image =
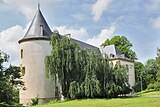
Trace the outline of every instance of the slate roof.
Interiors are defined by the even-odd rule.
[[[88,48],[86,49],[98,49],[99,51],[99,48],[94,46],[81,41],[71,38],[71,40],[77,43],[80,47],[80,48],[84,49]]]
[[[29,28],[27,32],[23,38],[23,39],[32,38],[40,38],[38,37],[45,38],[50,38],[50,37],[52,34],[52,32],[49,27],[47,23],[42,14],[41,9],[40,11],[39,7],[35,15]],[[43,34],[42,32],[43,30]]]
[[[118,50],[118,48],[114,45],[109,45],[107,46],[103,47],[105,48],[101,48],[101,53],[103,54],[107,54],[110,60],[111,59],[116,59],[117,58],[129,60],[128,58],[123,55],[125,54],[122,54],[122,52]]]

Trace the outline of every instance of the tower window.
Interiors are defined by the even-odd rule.
[[[25,67],[22,67],[22,76],[26,75],[25,74]]]
[[[21,49],[21,60],[23,57],[23,49]]]
[[[44,34],[44,32],[43,25],[40,25],[40,35],[43,36]]]

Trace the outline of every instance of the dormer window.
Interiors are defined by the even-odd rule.
[[[114,54],[110,54],[110,58],[114,58],[116,56]]]
[[[44,34],[44,30],[43,25],[40,25],[40,35],[43,36]]]

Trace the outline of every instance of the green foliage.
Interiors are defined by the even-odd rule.
[[[154,86],[152,85],[157,85],[155,84],[157,81],[157,73],[159,68],[156,60],[154,59],[151,59],[147,60],[147,61],[145,65],[145,73],[143,74],[145,82],[144,80],[144,82],[146,86],[146,87],[150,88]],[[154,87],[155,89],[155,86]]]
[[[19,67],[9,65],[11,66],[9,68],[5,68],[3,65],[3,63],[8,61],[9,56],[6,54],[0,51],[0,103],[5,105],[2,106],[9,105],[13,105],[13,106],[19,102],[19,98],[18,91],[16,88],[17,84],[18,84],[15,80],[15,79],[20,78],[20,72]],[[1,103],[2,102],[4,103]]]
[[[145,72],[145,68],[144,65],[140,62],[134,62],[135,76],[135,91],[138,92],[142,90],[143,88],[144,90],[146,86],[144,85],[146,85],[145,82],[145,74],[144,76]],[[142,89],[141,90],[141,88],[142,88]]]
[[[141,91],[135,94],[137,95],[141,95],[147,93],[154,92],[156,90],[154,89],[146,89],[142,91]]]
[[[142,74],[143,80],[143,86],[149,90],[150,89],[156,90],[159,91],[160,89],[160,49],[157,49],[157,55],[156,59],[151,59],[147,60],[147,61],[144,68],[145,68],[143,74],[142,72],[143,76]]]
[[[37,97],[33,99],[30,100],[32,101],[31,104],[33,106],[38,105],[39,101],[39,98]]]
[[[101,58],[99,54],[101,54],[96,50],[82,49],[75,43],[69,38],[61,36],[57,31],[54,31],[53,35],[51,39],[50,43],[52,47],[51,55],[46,56],[45,62],[46,68],[46,73],[48,77],[51,76],[56,81],[58,77],[58,79],[62,87],[62,94],[63,94],[65,98],[77,99],[82,98],[95,98],[100,97],[102,98],[107,97],[107,98],[111,97],[116,97],[120,94],[126,94],[130,92],[131,91],[128,84],[127,72],[126,68],[119,65],[116,66],[118,67],[113,67],[111,63],[110,65],[107,57],[103,58]]]
[[[88,58],[87,63],[84,69],[85,69],[86,73],[86,78],[85,76],[84,84],[85,96],[88,98],[93,98],[99,95],[100,95],[100,84],[98,78],[97,80],[96,72],[98,69],[98,64],[97,66],[99,59],[100,61],[99,57],[100,58],[96,52],[92,51],[90,52],[89,53],[89,58],[88,56],[87,60]]]
[[[158,67],[156,75],[156,78],[157,82],[155,83],[156,87],[155,85],[155,90],[156,90],[160,91],[160,49],[158,47],[157,52],[156,62]]]
[[[147,61],[145,65],[145,73],[150,76],[147,78],[150,79],[146,82],[150,83],[154,83],[156,80],[156,75],[158,70],[158,66],[155,59],[151,59],[147,60]]]
[[[155,83],[150,83],[147,88],[148,90],[153,89],[155,89],[156,85]]]
[[[80,95],[80,88],[78,83],[75,82],[77,81],[74,81],[70,83],[69,93],[71,98],[71,99],[75,99],[79,97],[78,96]]]
[[[114,36],[113,38],[109,40],[108,38],[104,43],[103,42],[101,46],[105,47],[105,46],[109,45],[113,45],[114,44],[126,57],[132,60],[136,60],[137,59],[136,54],[131,48],[133,46],[131,42],[124,36]]]

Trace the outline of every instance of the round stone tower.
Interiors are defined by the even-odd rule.
[[[50,79],[47,78],[45,74],[45,65],[44,61],[46,56],[50,54],[51,50],[51,47],[49,43],[50,35],[51,37],[52,33],[42,14],[40,9],[38,7],[38,9],[30,26],[27,32],[24,37],[20,40],[18,41],[20,45],[20,65],[22,72],[22,78],[24,82],[24,85],[20,91],[20,103],[24,105],[28,105],[30,104],[32,99],[39,98],[39,104],[44,103],[55,97],[55,82],[54,82]]]

